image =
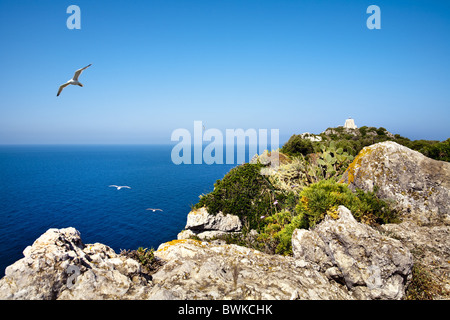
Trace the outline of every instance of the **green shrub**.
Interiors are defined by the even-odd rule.
[[[162,262],[156,258],[155,259],[154,252],[153,248],[150,249],[146,248],[140,247],[136,250],[121,250],[120,254],[138,261],[144,268],[148,273],[153,273],[157,271],[162,264]]]
[[[329,180],[323,180],[304,188],[298,195],[299,199],[294,212],[284,211],[278,212],[271,216],[264,219],[260,235],[260,240],[269,239],[274,239],[273,248],[276,253],[288,255],[292,253],[291,240],[293,231],[297,228],[309,228],[313,227],[321,221],[328,214],[333,215],[339,205],[343,205],[350,209],[356,220],[371,225],[398,222],[396,212],[392,210],[390,204],[378,198],[374,192],[366,192],[359,190],[352,192],[346,184],[341,184],[331,179]]]
[[[268,176],[268,178],[274,187],[287,193],[309,183],[308,174],[307,172],[309,165],[306,159],[302,154],[292,159],[290,163],[280,166],[277,171],[272,174]]]
[[[418,261],[416,261],[413,266],[412,271],[412,279],[409,285],[406,290],[405,295],[405,300],[433,300],[435,296],[439,296],[446,295],[450,294],[445,288],[443,284],[435,278],[430,270],[430,267],[423,264]]]
[[[258,241],[265,244],[265,252],[272,253],[285,254],[283,255],[291,254],[291,240],[293,231],[297,228],[304,228],[306,227],[300,217],[292,214],[291,212],[282,210],[264,219],[264,225],[258,237]]]
[[[294,135],[292,136],[291,136],[287,143],[281,148],[281,152],[293,156],[306,155],[314,152],[313,144],[310,140],[306,139],[302,139],[300,135]]]
[[[290,212],[294,212],[299,199],[299,198],[297,193],[293,191],[288,191],[290,192],[286,192],[284,201],[283,202],[280,206],[281,210],[289,211]]]
[[[438,160],[450,162],[450,138],[442,142],[436,141],[418,140],[410,142],[410,148],[420,152],[426,156],[436,160]]]
[[[375,192],[367,192],[360,190],[352,192],[346,184],[336,182],[331,180],[324,180],[303,189],[300,195],[300,200],[296,208],[296,212],[304,218],[304,224],[308,227],[312,227],[323,219],[326,213],[336,208],[340,205],[347,207],[355,217],[357,221],[363,222],[371,225],[398,222],[396,213],[388,203],[378,198]]]
[[[367,126],[363,126],[358,129],[362,137],[365,137],[367,132],[368,127]]]
[[[267,178],[259,173],[263,165],[257,164],[249,164],[247,163],[234,168],[227,173],[222,180],[218,180],[214,185],[214,190],[210,193],[201,197],[200,201],[193,207],[196,208],[206,207],[209,213],[216,214],[221,211],[224,215],[228,214],[237,215],[248,229],[252,228],[257,229],[259,225],[261,216],[268,216],[275,212],[275,207],[274,203],[276,195],[274,188]],[[282,193],[278,200],[283,201]]]
[[[387,130],[385,128],[381,127],[377,129],[376,132],[377,134],[382,136],[386,135]]]

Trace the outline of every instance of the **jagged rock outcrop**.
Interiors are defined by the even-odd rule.
[[[38,299],[42,300],[51,299],[128,299],[145,298],[148,290],[147,284],[150,278],[142,272],[141,265],[135,260],[118,255],[109,247],[99,243],[84,245],[78,231],[73,228],[50,229],[38,238],[33,244],[24,250],[24,257],[6,268],[5,275],[0,281],[0,299]]]
[[[366,147],[359,153],[342,178],[342,182],[348,183],[350,188],[357,188],[372,191],[376,185],[378,187],[377,195],[384,199],[393,199],[397,207],[407,219],[411,219],[420,224],[439,223],[450,224],[450,163],[431,159],[426,157],[420,153],[391,141],[387,141]]]
[[[322,137],[319,135],[317,135],[307,132],[300,134],[300,136],[302,139],[306,139],[311,141],[314,142],[318,142],[322,141]]]
[[[392,281],[387,278],[386,283],[395,294],[375,294],[374,290],[354,289],[361,284],[359,278],[346,271],[369,266],[369,271],[378,272],[370,269],[374,265],[380,265],[383,280],[385,270],[397,270],[403,280],[409,278],[407,265],[399,265],[402,255],[408,258],[408,250],[396,248],[396,242],[385,239],[381,252],[390,256],[381,259],[369,250],[364,242],[371,239],[348,236],[343,223],[351,218],[346,217],[330,236],[329,249],[338,244],[333,237],[355,244],[347,244],[346,249],[325,252],[329,259],[322,261],[298,252],[313,252],[321,249],[316,243],[302,244],[295,243],[296,256],[292,257],[266,254],[246,247],[205,242],[190,239],[176,240],[162,244],[154,254],[162,266],[150,276],[146,274],[138,262],[123,255],[118,255],[110,248],[102,244],[84,245],[77,230],[73,228],[59,229],[50,229],[24,250],[25,257],[7,268],[5,277],[0,280],[0,299],[6,299],[347,299],[398,298],[402,296],[402,287],[396,287],[402,280]],[[368,228],[352,220],[351,228],[356,230]],[[317,228],[329,229],[330,221],[325,219]],[[338,262],[335,267],[325,268],[324,264]],[[74,276],[70,272],[71,268],[79,271]],[[374,285],[377,290],[378,278],[374,277]],[[297,233],[294,242],[302,242]],[[359,260],[363,260],[365,264],[359,264]],[[358,261],[357,254],[362,254]]]
[[[414,263],[426,268],[435,284],[440,287],[439,292],[435,294],[434,299],[448,299],[450,295],[450,251],[449,247],[450,239],[450,163],[431,159],[417,152],[393,142],[383,142],[366,147],[358,155],[343,176],[342,182],[348,183],[351,188],[358,188],[368,191],[373,191],[374,187],[378,188],[377,194],[380,198],[394,200],[395,207],[400,211],[403,221],[398,224],[390,224],[379,226],[384,233],[401,241],[413,253]]]
[[[209,213],[205,207],[192,210],[187,217],[187,222],[184,230],[178,234],[177,239],[188,239],[195,236],[203,240],[221,236],[230,233],[240,232],[242,228],[242,224],[238,216],[229,214],[225,215],[220,212],[215,215]]]
[[[338,283],[331,281],[322,273],[309,264],[301,264],[295,258],[268,254],[244,247],[235,245],[220,245],[194,240],[177,240],[161,245],[154,254],[166,262],[160,270],[153,275],[153,281],[156,288],[154,297],[163,297],[175,299],[333,299],[355,299],[345,287]]]
[[[442,291],[437,293],[432,299],[450,299],[450,227],[445,225],[419,226],[415,222],[407,220],[399,224],[390,224],[379,226],[383,230],[385,234],[400,240],[413,254],[415,262],[423,268],[427,269],[428,274],[433,282],[440,288],[434,291]]]
[[[356,297],[374,299],[401,299],[411,278],[411,271],[413,264],[412,256],[408,249],[397,240],[382,235],[377,231],[366,225],[357,222],[350,211],[343,206],[339,206],[336,219],[328,215],[314,230],[296,229],[293,234],[292,245],[294,257],[299,260],[317,264],[320,271],[335,281],[345,284]]]
[[[194,240],[176,240],[161,245],[154,255],[164,262],[163,266],[150,277],[142,272],[141,265],[136,261],[117,254],[110,248],[102,244],[84,245],[81,240],[79,232],[73,228],[50,229],[24,250],[25,257],[7,268],[5,277],[0,280],[0,299],[246,299],[288,299],[292,298],[313,299],[352,299],[353,297],[343,286],[335,282],[330,282],[325,275],[305,264],[299,265],[297,260],[291,257],[264,254],[258,251],[235,245],[220,245]],[[69,272],[71,268],[79,271],[73,275]]]

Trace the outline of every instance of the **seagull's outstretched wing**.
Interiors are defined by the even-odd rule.
[[[74,75],[73,80],[78,81],[78,78],[84,70],[91,66],[93,64],[89,64],[89,65],[83,68],[77,70]]]
[[[70,85],[70,83],[66,83],[60,86],[58,91],[57,96],[59,96],[63,89],[69,85]]]
[[[116,187],[117,188],[119,186],[115,185],[109,185],[109,187]]]

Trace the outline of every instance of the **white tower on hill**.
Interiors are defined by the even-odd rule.
[[[356,127],[354,120],[355,119],[349,118],[345,120],[344,128],[353,129],[357,129],[357,125]]]

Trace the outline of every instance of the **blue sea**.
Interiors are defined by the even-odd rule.
[[[175,239],[178,233],[184,228],[191,205],[198,202],[200,194],[212,191],[214,182],[224,176],[236,164],[230,165],[184,164],[176,165],[171,162],[171,145],[120,145],[116,146],[104,145],[68,146],[56,145],[48,146],[0,146],[0,277],[4,276],[4,271],[6,267],[23,257],[22,251],[49,228],[73,227],[80,231],[84,244],[98,242],[111,246],[118,254],[121,249],[137,249],[138,247],[157,248],[161,243]],[[108,185],[129,185],[131,189],[116,189]],[[145,208],[161,208],[163,212],[149,212]]]

